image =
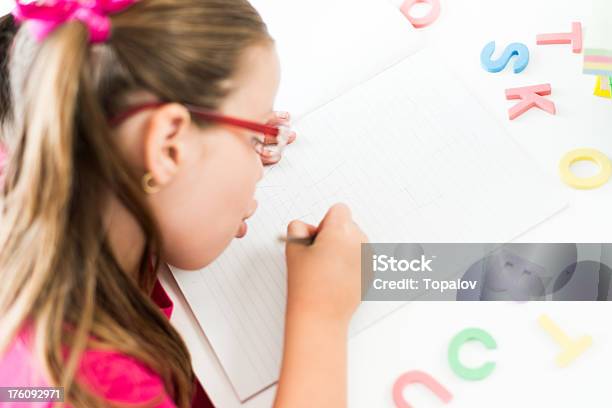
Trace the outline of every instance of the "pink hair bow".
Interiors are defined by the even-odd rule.
[[[97,43],[104,42],[109,38],[111,24],[109,15],[119,12],[134,4],[137,0],[17,0],[12,14],[18,22],[27,21],[29,29],[37,41],[42,41],[57,27],[67,22],[77,20],[85,24],[89,31],[90,43]]]

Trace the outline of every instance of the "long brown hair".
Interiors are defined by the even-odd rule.
[[[139,175],[133,174],[113,143],[107,118],[125,108],[127,94],[141,90],[151,92],[162,100],[193,104],[215,110],[230,90],[223,83],[235,73],[243,51],[250,46],[271,40],[259,15],[246,0],[142,0],[121,13],[112,16],[112,35],[106,43],[89,45],[87,28],[78,22],[65,23],[40,43],[34,41],[25,27],[17,29],[10,16],[3,18],[0,29],[11,35],[0,36],[3,52],[0,76],[0,118],[4,118],[2,135],[10,155],[0,198],[0,351],[5,350],[23,325],[31,326],[35,335],[35,348],[52,385],[64,386],[67,401],[76,406],[96,407],[106,405],[74,377],[84,349],[95,346],[114,350],[136,358],[160,375],[169,394],[180,408],[189,406],[192,395],[193,373],[189,354],[181,338],[149,297],[158,267],[148,268],[149,259],[158,259],[162,244],[157,225],[144,198]],[[141,261],[140,275],[135,279],[122,270],[110,249],[102,217],[104,192],[111,190],[139,223],[146,237],[146,249]]]

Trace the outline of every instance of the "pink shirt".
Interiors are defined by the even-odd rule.
[[[166,392],[160,376],[132,357],[116,352],[90,349],[83,354],[78,371],[78,379],[92,388],[91,390],[109,401],[123,403],[155,403],[151,407],[162,408],[176,407]],[[26,328],[15,338],[5,354],[0,357],[0,386],[8,387],[47,386],[47,382],[43,379],[42,371],[32,352],[32,331]],[[172,314],[173,305],[160,283],[156,282],[152,298],[168,318]],[[198,381],[192,407],[203,408],[214,407]],[[30,407],[35,408],[52,407],[53,403],[34,403],[0,402],[0,408],[21,408]]]

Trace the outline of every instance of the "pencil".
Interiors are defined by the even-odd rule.
[[[278,241],[281,243],[293,243],[305,245],[310,245],[313,243],[316,236],[304,238],[294,238],[288,237],[284,235],[282,235],[278,237]]]

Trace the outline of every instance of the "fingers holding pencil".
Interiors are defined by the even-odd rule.
[[[353,221],[348,206],[339,203],[330,208],[318,227],[299,221],[293,221],[287,228],[286,253],[288,272],[288,311],[299,314],[304,313],[314,313],[321,317],[345,322],[349,319],[360,299],[361,278],[360,280],[361,242],[367,242],[367,237]]]

